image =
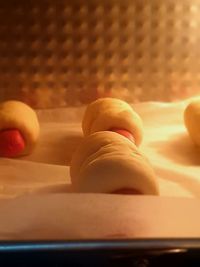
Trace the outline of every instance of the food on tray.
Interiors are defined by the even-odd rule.
[[[135,143],[135,140],[133,136],[129,131],[121,129],[115,128],[111,128],[110,131],[115,132],[127,138],[134,143]]]
[[[84,135],[87,136],[93,133],[101,131],[114,131],[120,134],[125,136],[131,140],[134,141],[137,146],[141,143],[143,134],[143,128],[142,121],[139,115],[134,111],[130,105],[123,101],[119,99],[111,98],[101,98],[88,105],[83,118],[82,127]]]
[[[189,135],[192,140],[196,145],[200,146],[200,98],[196,98],[198,99],[192,101],[186,108],[184,112],[184,119],[185,125],[189,134]]]
[[[32,108],[25,104],[21,102],[17,101],[8,101],[0,103],[0,157],[16,157],[27,154],[31,153],[37,142],[39,136],[40,128],[37,116],[35,112]]]
[[[91,134],[85,137],[81,144],[73,155],[70,170],[73,188],[77,192],[109,193],[134,194],[139,194],[158,195],[158,184],[152,167],[146,157],[139,151],[135,144],[128,139],[112,131],[102,131]]]

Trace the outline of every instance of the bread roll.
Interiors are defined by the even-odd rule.
[[[192,141],[198,146],[200,146],[200,98],[198,98],[190,103],[186,108],[184,112],[184,120],[186,128]]]
[[[143,128],[142,121],[138,114],[132,109],[130,105],[123,101],[119,99],[111,98],[101,98],[88,105],[85,112],[82,123],[82,129],[85,136],[87,136],[95,132],[102,131],[106,131],[115,128],[129,131],[133,136],[135,140],[135,144],[138,145],[141,143],[143,134]]]
[[[38,120],[35,111],[25,104],[21,102],[17,101],[7,101],[0,104],[0,135],[4,138],[5,142],[2,142],[0,149],[0,155],[3,156],[4,152],[6,155],[6,149],[11,150],[11,157],[19,156],[31,153],[37,141],[39,136],[40,128]],[[14,149],[15,151],[15,146],[20,145],[24,140],[24,147],[22,143],[22,151],[19,149],[15,156]],[[9,145],[9,140],[11,142]]]
[[[132,189],[141,193],[141,194],[156,195],[158,194],[158,184],[153,170],[149,162],[138,150],[134,143],[133,143],[128,139],[114,132],[106,131],[93,133],[89,136],[85,137],[82,143],[73,155],[70,169],[70,173],[73,187],[76,192],[110,193],[123,189]]]

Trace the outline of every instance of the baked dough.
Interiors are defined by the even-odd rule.
[[[82,143],[73,155],[70,170],[72,184],[74,191],[79,192],[108,193],[123,189],[133,189],[142,193],[143,194],[154,195],[158,195],[158,184],[153,169],[148,161],[143,154],[139,152],[135,144],[125,137],[113,132],[107,131],[95,132],[89,136],[85,137]]]
[[[190,103],[186,108],[184,112],[184,122],[190,137],[194,143],[195,144],[198,146],[200,146],[200,98],[198,98]]]
[[[143,134],[143,126],[142,121],[138,114],[134,111],[130,105],[123,101],[119,99],[111,98],[101,98],[88,105],[84,114],[82,124],[82,129],[85,136],[87,136],[95,132],[102,131],[111,130],[112,128],[116,128],[129,131],[133,136],[135,140],[135,144],[138,145],[141,143]]]
[[[22,135],[25,142],[25,146],[23,150],[19,155],[23,155],[31,153],[37,142],[39,136],[40,130],[40,128],[37,116],[34,110],[27,105],[21,102],[17,101],[8,101],[0,103],[0,132],[11,129],[17,129],[21,134]]]

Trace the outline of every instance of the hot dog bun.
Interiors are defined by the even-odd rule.
[[[70,170],[73,188],[77,192],[109,193],[126,188],[131,188],[144,194],[153,195],[158,195],[158,184],[153,169],[145,156],[140,153],[134,143],[132,143],[129,139],[114,132],[106,131],[94,133],[86,137],[73,155]]]
[[[143,124],[141,119],[139,115],[134,111],[130,105],[123,101],[119,99],[111,98],[101,98],[88,105],[84,114],[82,124],[82,129],[85,136],[87,136],[93,133],[100,131],[105,131],[116,128],[129,131],[133,135],[135,142],[137,146],[141,143],[143,135]]]
[[[39,136],[40,130],[40,128],[37,116],[35,112],[32,108],[25,104],[21,102],[17,101],[8,101],[0,103],[0,132],[5,130],[14,129],[19,131],[23,138],[25,142],[25,147],[21,153],[19,154],[23,155],[31,153],[37,142]]]

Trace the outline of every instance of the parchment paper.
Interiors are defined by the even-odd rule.
[[[200,151],[192,143],[183,124],[183,112],[188,101],[175,103],[161,103],[155,102],[141,103],[133,106],[143,119],[144,123],[144,139],[140,149],[146,154],[154,168],[159,181],[160,191],[160,197],[115,196],[99,194],[78,195],[73,193],[70,183],[69,166],[72,154],[82,139],[81,120],[85,108],[68,108],[49,110],[37,110],[41,126],[41,136],[38,144],[33,154],[19,159],[0,159],[0,210],[1,214],[0,233],[0,239],[57,238],[77,238],[118,236],[131,237],[173,235],[181,233],[199,235],[197,224],[193,222],[194,233],[184,223],[180,231],[176,229],[181,220],[191,224],[194,219],[199,224],[199,220],[197,212],[200,203],[198,199],[200,195]],[[170,216],[174,217],[177,213],[176,226],[172,218],[171,228],[155,227],[157,217],[161,224]],[[114,208],[116,210],[112,220],[116,222],[111,231],[112,212]],[[186,216],[190,209],[192,213],[190,219]],[[170,209],[174,206],[174,211],[170,214]],[[117,211],[115,206],[119,206]]]

